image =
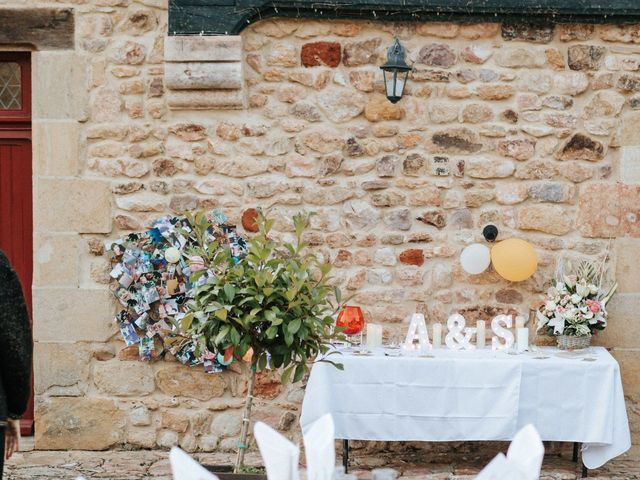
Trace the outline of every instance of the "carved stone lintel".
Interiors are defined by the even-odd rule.
[[[168,89],[168,104],[171,109],[243,109],[244,99],[242,68],[242,42],[240,36],[171,36],[165,38],[165,84]]]
[[[73,10],[69,8],[50,8],[0,9],[0,44],[11,45],[20,45],[31,46],[38,50],[73,49],[74,45],[74,17]]]

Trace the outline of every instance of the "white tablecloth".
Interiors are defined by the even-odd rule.
[[[537,428],[543,440],[584,443],[583,462],[587,468],[597,468],[630,448],[630,436],[622,386],[618,364],[606,350],[598,347],[590,349],[595,361],[584,361],[582,357],[560,358],[556,349],[543,349],[547,359],[536,359],[533,354],[512,355],[487,349],[455,352],[444,349],[432,350],[434,358],[388,357],[381,349],[372,356],[334,355],[331,359],[344,365],[344,372],[324,362],[314,365],[307,387],[302,409],[301,422],[303,428],[326,413],[334,415],[336,438],[361,440],[412,441],[510,440],[521,427],[531,423]]]

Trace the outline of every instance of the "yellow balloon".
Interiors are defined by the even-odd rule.
[[[514,282],[518,282],[523,281],[531,277],[535,272],[537,268],[537,256],[535,251],[531,244],[524,240],[516,238],[510,238],[497,243],[491,248],[491,259],[493,267],[498,274],[507,280]]]

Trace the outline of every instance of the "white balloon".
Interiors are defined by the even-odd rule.
[[[462,251],[460,258],[461,265],[465,272],[472,274],[479,274],[485,271],[490,266],[490,251],[488,247],[482,244],[475,243],[468,246]]]
[[[168,263],[176,263],[180,261],[181,255],[180,251],[176,248],[174,247],[169,247],[165,252],[165,258]]]

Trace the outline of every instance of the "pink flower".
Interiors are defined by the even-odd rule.
[[[202,355],[202,359],[205,360],[210,360],[212,361],[216,359],[216,355],[208,350],[205,350],[203,354]]]
[[[593,314],[597,313],[601,310],[601,306],[599,301],[588,299],[587,298],[586,303],[588,307]]]

